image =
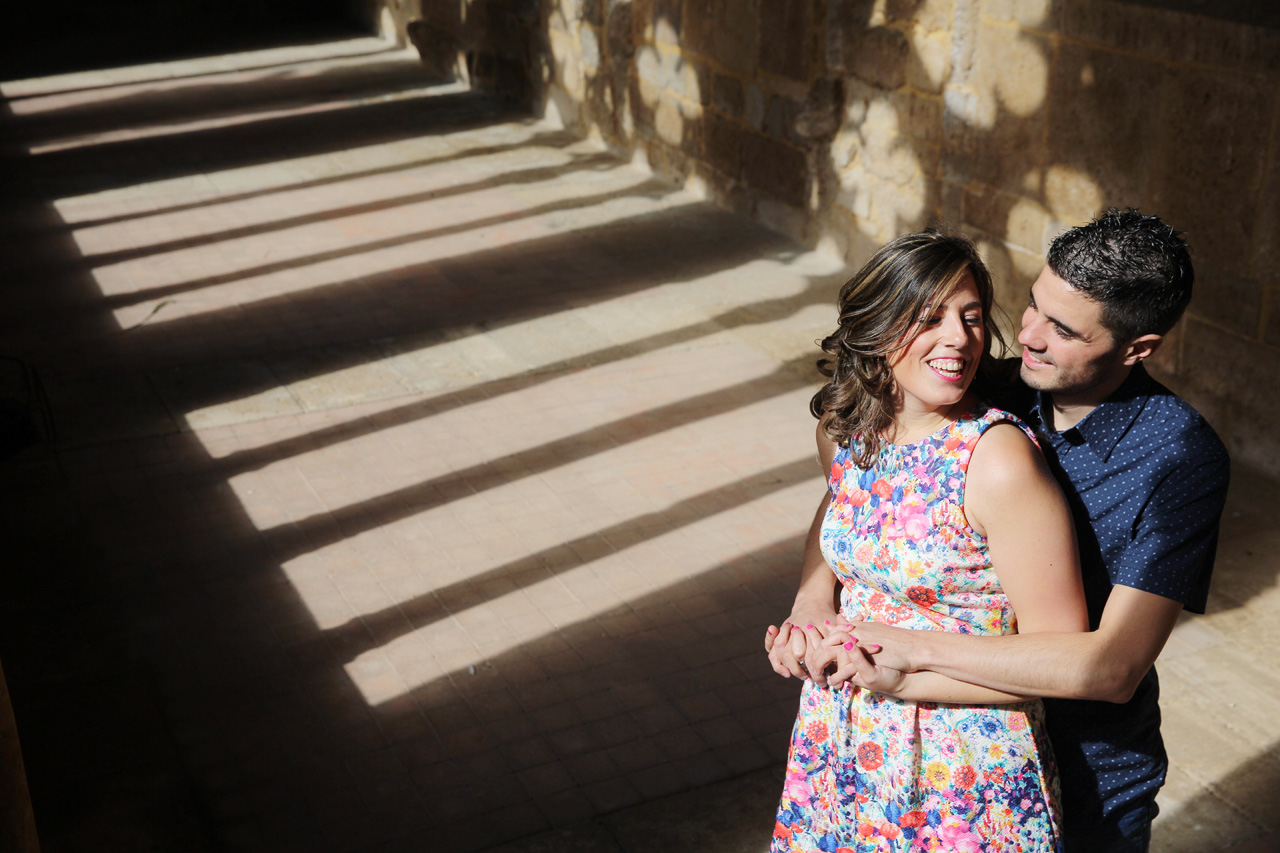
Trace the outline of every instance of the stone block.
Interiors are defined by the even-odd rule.
[[[611,61],[633,57],[637,40],[635,36],[635,8],[633,3],[614,3],[607,13],[604,33],[607,55]]]
[[[1136,57],[1063,43],[1051,74],[1047,109],[1048,115],[1047,162],[1069,166],[1093,178],[1109,198],[1130,206],[1140,206],[1145,200],[1143,192],[1151,165],[1152,127],[1159,127],[1159,100],[1165,68]]]
[[[757,130],[762,130],[765,116],[765,96],[760,86],[753,82],[747,82],[744,91],[744,116],[749,126]]]
[[[1280,418],[1280,397],[1275,392],[1275,377],[1280,371],[1280,349],[1238,337],[1190,316],[1186,322],[1181,375],[1204,393],[1230,401],[1231,421],[1230,451],[1256,460],[1275,459],[1280,455],[1280,435],[1274,425]],[[1246,433],[1251,437],[1247,442],[1241,440]]]
[[[589,25],[583,25],[579,31],[580,60],[584,68],[594,70],[600,65],[600,44],[595,29]]]
[[[1048,69],[1043,56],[1048,48],[1043,38],[1003,26],[982,26],[978,34],[978,48],[968,86],[948,88],[945,94],[944,143],[950,155],[945,165],[948,173],[963,181],[984,183],[1015,194],[1024,190],[1028,176],[1039,176],[1044,166],[1045,99]]]
[[[1242,338],[1256,338],[1263,307],[1263,291],[1256,280],[1242,278],[1209,264],[1197,263],[1193,299],[1187,311],[1195,316],[1209,321]]]
[[[1047,29],[1055,24],[1051,0],[983,0],[983,15],[991,20],[1011,22],[1030,28]]]
[[[1181,369],[1181,357],[1184,338],[1184,327],[1187,321],[1184,317],[1164,337],[1163,341],[1155,353],[1146,359],[1145,363],[1148,368],[1163,375],[1179,376]]]
[[[695,153],[699,150],[701,111],[694,105],[683,103],[671,98],[663,98],[658,103],[653,114],[653,128],[658,138],[667,144],[689,153]]]
[[[715,72],[712,78],[712,106],[717,110],[727,116],[735,118],[744,116],[745,104],[742,82],[739,78]]]
[[[1253,252],[1257,193],[1267,175],[1266,158],[1278,91],[1276,87],[1263,88],[1253,79],[1187,67],[1167,76],[1162,97],[1162,110],[1156,124],[1163,132],[1148,136],[1152,162],[1145,196],[1153,211],[1187,234],[1199,260],[1244,277],[1249,277]],[[1206,191],[1212,191],[1212,201],[1207,204]]]
[[[773,95],[767,99],[762,128],[764,132],[776,138],[793,142],[797,141],[792,130],[794,119],[800,113],[801,105],[792,99],[778,95]]]
[[[729,70],[748,77],[754,76],[757,70],[758,44],[758,0],[685,0],[681,17],[683,46],[711,60]]]
[[[1149,5],[1110,2],[1106,0],[1080,0],[1076,2],[1055,4],[1051,26],[1072,39],[1096,46],[1132,53],[1176,64],[1193,64],[1250,73],[1274,73],[1280,70],[1280,34],[1270,29],[1226,21],[1203,15],[1192,15],[1153,8]]]
[[[1267,308],[1262,333],[1263,343],[1273,347],[1280,347],[1280,289],[1273,287],[1266,292]]]
[[[710,166],[732,178],[739,178],[742,173],[743,138],[749,133],[736,122],[722,117],[713,111],[705,115],[703,141],[703,157]]]
[[[651,46],[643,46],[637,53],[635,58],[636,74],[640,81],[647,84],[657,90],[668,89],[668,68],[663,55],[658,49]]]
[[[1043,186],[1044,199],[1048,209],[1056,219],[1051,229],[1053,235],[1075,225],[1087,222],[1103,210],[1106,205],[1103,190],[1092,174],[1087,171],[1053,162],[1045,171]],[[1118,204],[1130,206],[1139,206],[1139,199],[1135,196],[1129,197],[1115,192],[1113,198],[1129,200]]]
[[[926,31],[936,31],[948,29],[951,25],[955,8],[955,0],[887,0],[884,9],[885,22],[909,24]]]
[[[951,45],[949,36],[944,32],[928,32],[920,28],[914,28],[909,35],[910,53],[907,61],[905,83],[924,92],[941,93],[950,72]]]
[[[742,138],[742,177],[750,186],[765,191],[783,203],[802,208],[807,207],[809,198],[809,176],[808,159],[803,152],[792,146],[768,136],[756,133],[745,133]]]
[[[811,4],[805,0],[759,0],[759,36],[760,52],[759,65],[761,70],[796,80],[807,81],[810,75],[811,59],[817,54],[810,35],[811,17]]]
[[[1273,146],[1266,167],[1266,176],[1261,186],[1254,234],[1255,244],[1253,256],[1254,268],[1263,284],[1273,289],[1280,288],[1280,151]],[[1277,103],[1276,121],[1280,122],[1280,103]],[[1280,308],[1280,304],[1274,304],[1272,308]]]
[[[682,0],[652,0],[652,10],[654,33],[655,40],[672,44],[679,44],[682,33]]]
[[[846,69],[858,79],[884,90],[895,90],[903,85],[907,78],[907,67],[911,54],[911,46],[905,34],[898,30],[885,27],[852,28],[847,35],[844,52]]]

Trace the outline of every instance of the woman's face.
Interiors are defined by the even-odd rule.
[[[967,270],[955,291],[930,315],[924,318],[917,334],[887,359],[902,396],[904,410],[918,413],[934,411],[943,412],[961,401],[974,377],[984,349],[985,337],[981,300],[972,275]]]

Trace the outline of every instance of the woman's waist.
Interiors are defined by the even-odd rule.
[[[1016,632],[1015,616],[1003,592],[953,591],[941,592],[935,588],[919,585],[888,589],[879,588],[857,580],[845,579],[841,595],[841,610],[847,618],[877,622],[898,627],[948,631],[954,633],[993,635],[1007,634]]]

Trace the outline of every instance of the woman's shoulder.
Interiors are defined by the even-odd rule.
[[[1007,430],[995,430],[996,434],[1008,433],[1011,437],[1017,432],[1021,432],[1034,446],[1039,447],[1039,442],[1033,429],[1023,420],[1009,411],[986,402],[979,402],[961,421],[974,436],[984,435],[997,425],[1006,424],[1011,428]]]

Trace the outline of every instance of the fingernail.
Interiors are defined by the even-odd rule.
[[[855,647],[853,643],[846,643],[843,647],[847,650],[851,650]]]
[[[767,634],[772,634],[777,632],[776,628],[772,626],[769,626],[767,630]]]
[[[845,630],[852,630],[852,624],[847,624],[844,626]]]
[[[793,624],[788,621],[784,621],[783,625],[787,627],[791,627],[792,625]]]
[[[858,638],[855,636],[851,636],[851,640],[855,643],[858,642]]]
[[[832,624],[830,622],[830,620],[824,620],[824,624],[828,625]]]
[[[873,653],[880,651],[883,647],[878,644],[871,644],[866,648]]]
[[[814,629],[815,627],[814,625],[810,624],[808,625],[806,625],[806,629]]]

